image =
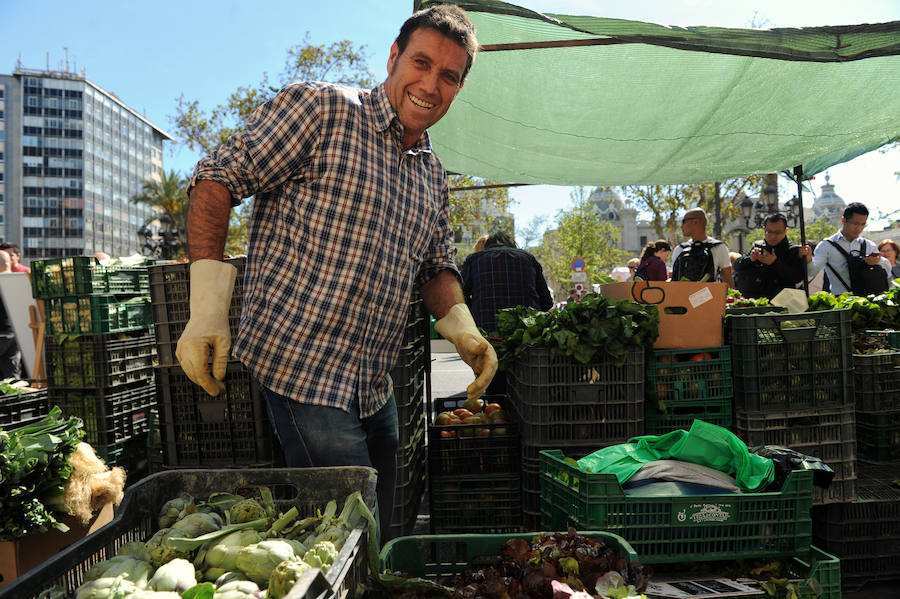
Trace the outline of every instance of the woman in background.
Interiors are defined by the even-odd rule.
[[[900,278],[900,264],[898,264],[898,258],[900,258],[900,245],[896,242],[890,239],[885,239],[878,244],[878,248],[882,256],[888,259],[891,267],[891,273],[892,279]]]
[[[672,249],[670,244],[665,240],[660,240],[647,244],[644,249],[638,266],[635,272],[634,280],[657,281],[664,281],[668,280],[668,273],[665,262],[671,254]]]

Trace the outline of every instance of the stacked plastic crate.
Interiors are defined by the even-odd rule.
[[[859,475],[856,501],[835,503],[813,507],[813,534],[816,545],[840,558],[842,565],[842,578],[844,590],[848,592],[858,590],[868,583],[887,581],[900,581],[900,489],[894,484],[900,472],[900,462],[888,462],[880,463],[861,461],[859,465]]]
[[[623,365],[619,366],[610,357],[584,365],[569,357],[551,357],[550,350],[532,348],[513,364],[508,373],[508,387],[514,420],[518,424],[521,441],[521,466],[523,526],[528,530],[539,530],[541,525],[540,449],[561,449],[570,457],[578,458],[606,446],[624,442],[629,438],[644,433],[644,349],[630,348]]]
[[[648,354],[646,393],[648,399],[645,410],[646,434],[662,434],[678,429],[689,430],[694,420],[698,419],[730,429],[732,428],[733,391],[731,355],[730,347],[722,347],[654,350]]]
[[[859,456],[863,459],[881,462],[900,459],[900,351],[863,355],[853,354],[854,378],[854,390],[856,401],[856,427]]]
[[[731,346],[735,396],[735,432],[748,446],[771,445],[784,446],[804,454],[820,458],[835,471],[834,479],[828,489],[815,488],[814,503],[853,501],[856,493],[856,425],[854,405],[850,312],[846,309],[798,314],[767,314],[725,317],[726,335]]]
[[[517,426],[508,420],[509,399],[505,396],[484,396],[482,413],[491,412],[484,420],[473,414],[469,423],[457,423],[447,415],[465,409],[466,397],[438,398],[433,402],[428,430],[430,520],[432,532],[443,533],[467,533],[484,534],[519,531],[522,525],[520,443]]]
[[[47,388],[30,389],[26,391],[0,394],[0,429],[9,431],[33,424],[39,421],[49,413]]]
[[[410,303],[407,322],[405,326],[403,345],[395,366],[390,373],[397,407],[399,435],[395,497],[392,516],[391,537],[411,534],[415,524],[426,486],[426,419],[424,405],[426,360],[428,337],[428,322],[423,300],[417,295]]]
[[[48,387],[48,404],[60,406],[64,414],[78,416],[84,421],[85,439],[108,464],[126,467],[132,481],[146,466],[146,436],[150,411],[156,404],[153,366],[156,360],[148,291],[147,265],[104,267],[91,256],[36,260],[32,265],[33,297],[44,300],[46,319],[45,367]]]
[[[159,358],[157,377],[159,428],[162,456],[150,460],[159,463],[162,468],[237,468],[253,466],[270,467],[281,465],[283,459],[268,418],[264,399],[258,386],[240,361],[228,361],[224,382],[225,390],[214,398],[187,378],[174,356],[177,342],[189,319],[190,314],[189,263],[171,263],[154,266],[149,269],[152,312]],[[225,260],[238,269],[229,312],[229,325],[232,338],[236,336],[242,306],[245,257]]]

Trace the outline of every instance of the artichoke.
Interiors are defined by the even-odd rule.
[[[135,585],[123,576],[116,576],[96,579],[83,584],[76,589],[75,599],[122,599],[133,594],[139,590]]]
[[[201,550],[201,551],[194,563],[204,571],[203,578],[209,581],[213,581],[223,574],[236,569],[236,558],[238,553],[242,548],[258,542],[265,538],[263,534],[255,530],[245,529],[231,533]]]
[[[145,544],[149,561],[153,566],[158,567],[176,558],[188,559],[193,550],[180,551],[172,547],[166,542],[167,538],[195,538],[207,533],[219,530],[224,523],[221,517],[214,513],[192,513],[178,521],[170,528],[159,529]]]
[[[120,576],[132,583],[139,589],[147,589],[148,581],[153,573],[153,567],[147,562],[128,555],[120,555],[94,564],[84,575],[84,581],[91,581],[103,578],[115,578]]]
[[[325,573],[334,562],[337,556],[337,551],[335,545],[329,541],[319,541],[308,550],[303,557],[303,561],[312,567],[319,568]]]
[[[254,499],[248,498],[240,501],[234,504],[229,511],[230,521],[233,524],[248,522],[268,517],[266,511],[260,503]]]
[[[197,512],[188,515],[174,523],[171,528],[174,531],[179,531],[179,534],[172,536],[177,536],[189,538],[195,538],[207,533],[214,532],[218,530],[224,526],[224,522],[221,516],[215,513],[203,513]]]
[[[160,511],[158,522],[160,528],[167,528],[172,526],[178,519],[187,506],[194,504],[194,499],[190,494],[182,493],[181,495],[166,502],[162,507]]]
[[[272,572],[269,579],[267,595],[267,599],[281,599],[286,596],[299,578],[310,566],[303,561],[287,560],[280,563]]]
[[[271,573],[277,565],[286,560],[297,559],[292,546],[283,540],[279,539],[270,539],[242,548],[238,553],[235,561],[237,568],[246,574],[248,578],[261,586],[265,586],[268,582]]]
[[[197,584],[194,565],[185,559],[178,558],[170,561],[158,568],[149,582],[149,587],[154,591],[175,591],[180,593]]]
[[[159,591],[144,590],[128,595],[126,599],[181,599],[181,595],[177,592],[171,591]]]
[[[116,552],[116,556],[128,556],[145,561],[147,561],[147,552],[145,543],[137,541],[131,541],[121,546]]]
[[[161,528],[145,543],[148,559],[151,565],[158,567],[178,557],[186,557],[165,544],[165,537],[173,530],[170,528]]]
[[[217,587],[212,599],[258,599],[262,594],[257,584],[248,580],[234,580]]]

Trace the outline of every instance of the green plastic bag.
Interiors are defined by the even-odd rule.
[[[578,466],[582,471],[599,473],[603,472],[615,474],[620,484],[625,483],[647,462],[663,459],[675,459],[704,465],[724,472],[734,477],[736,484],[744,491],[762,491],[774,480],[774,465],[771,459],[749,453],[746,444],[725,428],[696,419],[689,431],[677,430],[659,436],[649,435],[632,438],[628,443],[606,447],[578,460]]]

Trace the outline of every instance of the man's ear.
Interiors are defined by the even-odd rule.
[[[391,47],[389,56],[387,66],[388,73],[392,73],[393,65],[400,53],[399,48],[396,42],[394,42]]]

